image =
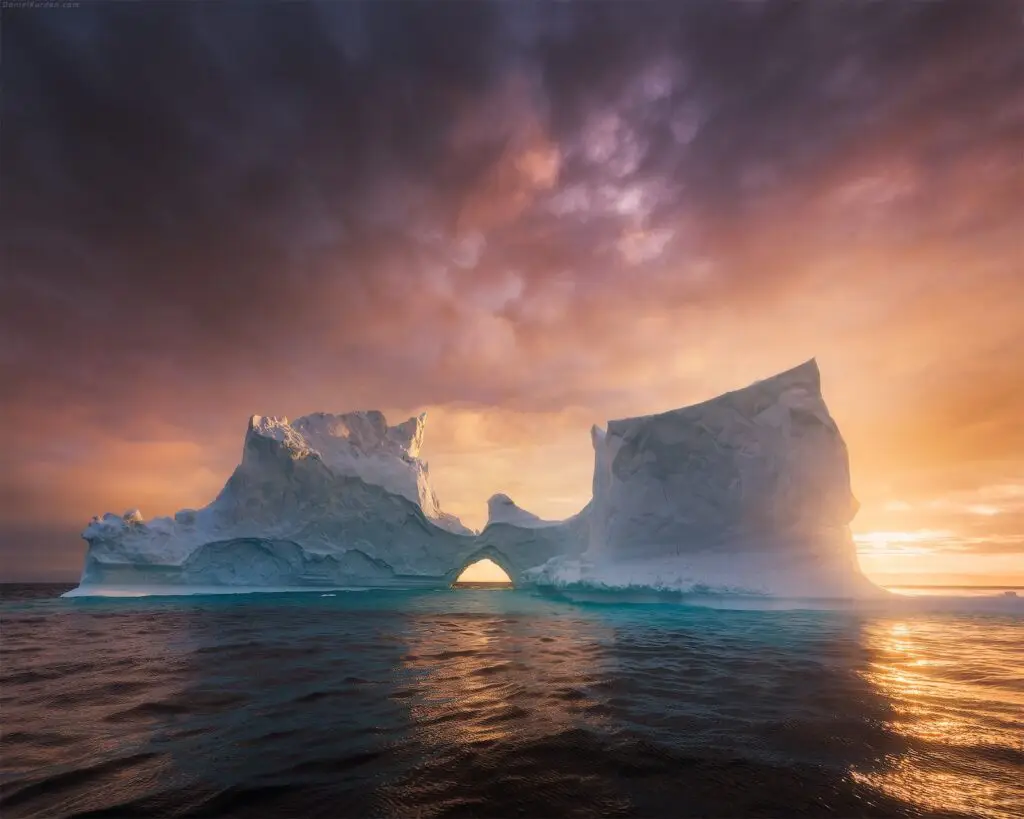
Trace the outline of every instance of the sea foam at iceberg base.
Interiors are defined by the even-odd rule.
[[[441,509],[420,454],[425,414],[390,427],[381,412],[318,413],[295,419],[252,416],[246,433],[241,462],[211,505],[146,522],[138,511],[94,518],[82,533],[88,545],[81,585],[68,595],[350,588],[439,588],[449,586],[467,565],[487,557],[502,566],[516,585],[562,590],[694,592],[852,599],[881,593],[859,570],[849,526],[858,506],[851,492],[847,448],[822,398],[818,366],[812,361],[700,404],[655,415],[613,421],[591,431],[595,455],[592,499],[577,515],[562,521],[546,521],[520,508],[505,494],[490,498],[488,524],[477,534]]]

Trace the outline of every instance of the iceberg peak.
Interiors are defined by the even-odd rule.
[[[488,526],[495,524],[508,524],[519,527],[528,528],[557,525],[561,521],[547,521],[521,508],[507,494],[499,493],[492,496],[488,501]]]
[[[459,532],[469,531],[455,517],[442,511],[430,483],[427,465],[419,459],[424,433],[426,413],[421,413],[393,426],[389,426],[383,412],[372,410],[336,414],[321,412],[309,414],[291,421],[285,416],[251,416],[241,467],[258,471],[263,468],[277,469],[276,460],[282,457],[288,460],[311,458],[318,460],[334,477],[353,477],[402,497],[419,506],[425,516],[444,528]]]
[[[326,453],[353,456],[395,456],[407,459],[418,459],[422,445],[426,415],[422,413],[394,426],[389,426],[382,412],[373,410],[336,414],[321,412],[309,414],[290,422],[286,416],[251,416],[248,435],[266,438],[284,443],[292,449],[316,449],[322,455]]]

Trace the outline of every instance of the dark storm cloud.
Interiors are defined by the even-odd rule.
[[[366,194],[381,169],[398,179],[429,166],[449,102],[438,97],[472,88],[486,67],[474,57],[475,39],[458,33],[480,27],[471,20],[453,26],[442,9],[396,16],[391,8],[364,13],[367,36],[380,41],[368,62],[361,59],[357,37],[351,58],[336,41],[345,31],[327,37],[317,9],[293,5],[175,7],[169,4],[111,4],[55,14],[10,13],[4,33],[4,212],[13,323],[29,320],[23,332],[46,340],[46,355],[60,344],[89,343],[66,353],[87,358],[89,381],[106,377],[100,369],[115,363],[146,367],[145,353],[170,356],[171,363],[191,364],[195,353],[217,358],[227,344],[271,345],[296,328],[289,318],[303,311],[324,269],[318,257],[336,249],[335,265],[372,264],[372,243],[388,241],[388,214],[367,209]],[[461,66],[450,65],[441,46],[441,36],[460,43]]]
[[[688,251],[713,252],[719,234],[736,232],[735,218],[782,188],[792,197],[815,186],[853,142],[869,147],[901,127],[949,126],[915,162],[942,164],[941,142],[984,131],[999,139],[1020,136],[1021,114],[990,120],[1022,77],[1018,21],[1012,3],[842,4],[355,4],[102,4],[57,12],[12,10],[4,25],[5,337],[21,387],[75,379],[75,389],[103,389],[197,365],[243,368],[261,355],[291,357],[325,326],[353,325],[338,341],[357,346],[364,321],[403,319],[440,332],[459,319],[409,296],[420,287],[431,248],[421,235],[436,230],[444,257],[460,227],[489,233],[466,288],[491,273],[514,267],[527,279],[518,308],[554,274],[568,270],[578,285],[574,304],[586,306],[587,292],[609,286],[617,298],[627,259],[654,263],[686,211]],[[616,240],[631,220],[646,233],[620,246]],[[667,276],[649,295],[658,300],[675,289]],[[950,63],[969,66],[950,84]],[[586,203],[571,212],[573,186]],[[323,295],[337,300],[328,312],[317,303]],[[744,289],[726,276],[716,288]],[[561,210],[541,207],[561,193]]]
[[[708,2],[459,3],[94,3],[71,9],[6,9],[2,29],[3,94],[0,103],[0,375],[6,388],[1,418],[24,432],[6,451],[0,517],[46,506],[46,487],[71,455],[52,451],[55,428],[86,453],[121,440],[222,435],[225,419],[301,397],[304,409],[469,402],[535,412],[575,405],[622,413],[640,385],[657,382],[661,351],[684,343],[715,309],[767,311],[818,278],[834,276],[836,292],[850,286],[850,272],[824,273],[837,258],[885,259],[852,273],[879,302],[893,297],[888,267],[927,246],[930,259],[958,258],[961,247],[984,248],[986,286],[973,292],[997,307],[1020,292],[1013,227],[1024,202],[1020,147],[1024,142],[1024,6],[1017,2]],[[908,292],[917,312],[971,302],[933,269],[915,269]],[[911,419],[934,398],[959,394],[960,379],[927,371],[902,410]],[[1020,341],[984,319],[972,342],[995,349]],[[907,325],[935,334],[937,325],[917,316]],[[1006,431],[985,431],[993,447]],[[50,471],[27,468],[49,458]]]

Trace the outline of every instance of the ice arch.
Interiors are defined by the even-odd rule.
[[[471,564],[457,577],[456,583],[512,583],[511,579],[506,571],[488,557],[481,560]]]
[[[487,546],[472,553],[458,564],[456,568],[448,572],[446,576],[448,582],[452,584],[458,581],[469,567],[486,560],[492,563],[505,574],[509,582],[515,585],[519,585],[521,581],[519,574],[514,565],[500,550]]]

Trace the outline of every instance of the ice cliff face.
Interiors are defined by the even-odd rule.
[[[821,395],[819,370],[813,360],[781,374],[698,405],[660,414],[609,422],[607,431],[594,427],[595,468],[587,550],[580,561],[555,560],[533,573],[536,581],[558,585],[579,584],[613,588],[634,587],[674,589],[707,588],[791,595],[848,596],[870,592],[874,587],[861,575],[848,526],[859,507],[851,492],[847,449]]]
[[[333,476],[357,478],[368,484],[378,486],[386,492],[406,499],[419,506],[423,514],[434,524],[450,531],[465,534],[471,533],[455,517],[443,512],[430,485],[427,465],[418,459],[424,433],[425,413],[390,428],[381,412],[370,411],[337,415],[317,413],[299,418],[292,424],[285,418],[254,416],[250,421],[243,457],[243,467],[248,459],[257,458],[264,449],[260,441],[265,439],[279,443],[296,458],[316,455]]]
[[[490,498],[488,526],[477,536],[441,510],[419,453],[424,431],[423,414],[390,428],[381,413],[315,414],[296,419],[254,416],[249,423],[242,460],[218,497],[207,507],[146,523],[138,512],[93,519],[83,534],[89,545],[81,589],[127,586],[428,586],[449,584],[467,564],[488,556],[519,582],[555,587],[705,589],[808,596],[853,596],[871,592],[874,587],[860,574],[848,525],[858,507],[850,491],[846,447],[822,400],[817,365],[813,362],[696,406],[656,415],[610,422],[607,431],[592,429],[595,457],[592,502],[567,521],[546,521],[521,509],[504,494]]]

